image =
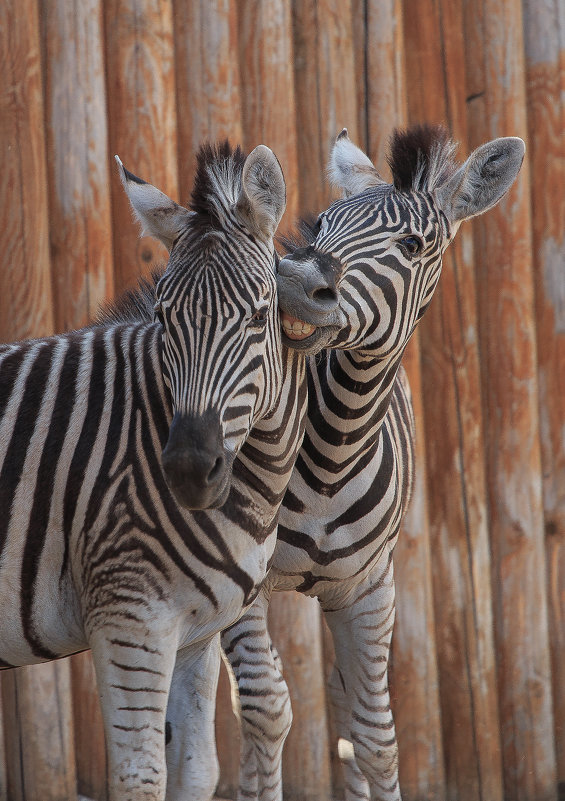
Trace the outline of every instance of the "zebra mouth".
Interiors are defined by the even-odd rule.
[[[281,312],[280,316],[282,328],[285,335],[290,339],[294,341],[299,341],[304,340],[311,336],[315,330],[315,326],[301,320],[285,313],[286,312]]]

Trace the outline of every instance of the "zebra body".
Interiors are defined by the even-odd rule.
[[[247,159],[225,146],[201,151],[191,210],[180,207],[155,188],[121,168],[122,181],[136,215],[148,233],[159,237],[170,249],[169,263],[157,286],[135,294],[89,328],[50,338],[0,347],[0,667],[37,663],[91,647],[100,691],[108,753],[110,801],[209,798],[217,781],[213,726],[221,628],[232,623],[255,598],[275,549],[277,513],[302,439],[306,397],[304,357],[281,346],[272,238],[285,206],[284,178],[273,153],[261,145]]]
[[[337,661],[329,685],[344,770],[346,800],[399,801],[397,746],[388,693],[387,664],[394,620],[393,549],[410,496],[414,466],[414,429],[409,385],[400,363],[406,343],[430,301],[440,276],[442,255],[462,221],[493,206],[511,186],[520,167],[525,147],[520,139],[500,139],[480,147],[460,168],[453,160],[454,147],[440,128],[421,127],[393,136],[390,163],[395,185],[389,185],[380,177],[367,157],[352,144],[344,131],[338,138],[330,162],[330,174],[345,196],[322,214],[304,242],[280,262],[278,272],[279,302],[283,311],[283,330],[289,331],[294,317],[316,324],[324,319],[312,293],[303,292],[318,269],[331,279],[345,323],[338,334],[322,342],[333,349],[307,361],[309,396],[305,438],[280,513],[278,539],[272,568],[256,602],[234,626],[222,634],[222,644],[238,688],[242,735],[240,799],[282,800],[280,767],[283,743],[291,723],[290,700],[265,623],[271,591],[291,588],[318,598],[333,637]]]

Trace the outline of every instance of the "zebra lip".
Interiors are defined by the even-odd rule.
[[[296,340],[302,340],[308,338],[315,330],[315,326],[312,325],[289,315],[283,312],[281,312],[280,316],[282,328],[285,334],[289,339]]]

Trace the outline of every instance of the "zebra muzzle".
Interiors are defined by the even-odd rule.
[[[170,427],[168,440],[161,457],[163,470],[168,486],[179,505],[189,510],[216,508],[224,504],[229,493],[231,473],[231,460],[226,458],[219,416],[216,412],[207,412],[199,416],[175,414]]]

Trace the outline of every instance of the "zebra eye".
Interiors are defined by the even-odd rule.
[[[412,256],[416,255],[421,251],[423,246],[421,241],[417,236],[410,235],[399,240],[399,243],[408,255]]]

